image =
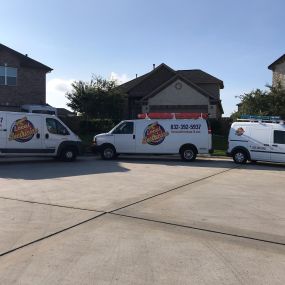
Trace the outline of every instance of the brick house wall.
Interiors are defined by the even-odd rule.
[[[276,64],[276,65],[273,71],[272,80],[272,84],[273,86],[277,86],[279,82],[284,89],[285,87],[285,62],[281,62],[283,63]]]
[[[20,110],[20,106],[24,104],[46,104],[46,76],[47,70],[43,68],[35,67],[31,64],[27,64],[30,58],[26,57],[25,64],[23,64],[23,55],[19,56],[15,53],[5,49],[0,49],[0,66],[5,66],[10,67],[17,68],[17,82],[16,86],[0,85],[0,110],[15,111]]]

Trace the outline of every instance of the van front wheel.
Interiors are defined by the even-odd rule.
[[[234,152],[233,157],[234,162],[238,164],[245,164],[247,162],[248,158],[246,152],[242,150],[238,150]]]
[[[112,146],[107,146],[103,147],[103,148],[101,152],[101,157],[105,160],[110,160],[115,158],[116,156],[116,151],[114,147]]]
[[[66,148],[64,149],[63,149],[60,156],[60,160],[68,162],[74,161],[76,159],[77,155],[77,153],[75,149],[73,148]]]
[[[180,154],[181,156],[181,159],[185,161],[189,161],[190,162],[195,160],[197,155],[195,150],[193,148],[189,147],[185,147],[181,150]]]

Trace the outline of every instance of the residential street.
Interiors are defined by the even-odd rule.
[[[0,273],[0,284],[166,284],[285,284],[285,185],[285,165],[261,163],[238,166],[229,159],[201,158],[192,163],[181,162],[178,157],[143,157],[121,156],[115,161],[106,161],[92,157],[83,157],[72,163],[57,162],[51,159],[0,159]]]

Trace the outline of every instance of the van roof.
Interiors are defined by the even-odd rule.
[[[8,114],[19,115],[23,115],[36,116],[40,116],[38,115],[45,116],[56,116],[54,115],[42,113],[35,113],[21,112],[5,111],[0,111],[0,115],[2,113]]]
[[[233,122],[232,125],[240,125],[251,126],[249,125],[255,126],[259,125],[266,126],[270,125],[271,126],[280,126],[281,128],[285,128],[285,124],[284,123],[280,123],[266,122],[262,122],[262,121],[260,122],[256,121],[252,122],[246,121],[236,121],[238,122]]]

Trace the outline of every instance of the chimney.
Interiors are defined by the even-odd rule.
[[[138,74],[136,74],[136,79],[138,76]]]
[[[155,68],[155,64],[153,64],[153,71]]]
[[[25,54],[26,57],[28,57],[28,54]]]

